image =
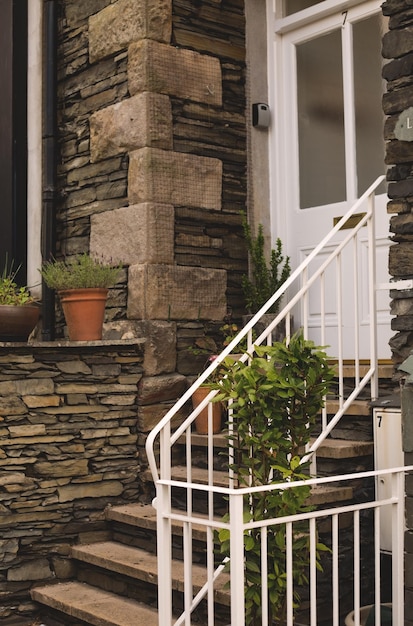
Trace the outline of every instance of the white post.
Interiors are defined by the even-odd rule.
[[[28,154],[27,177],[27,230],[28,234],[27,247],[27,283],[33,295],[41,298],[40,276],[38,269],[41,265],[41,227],[42,205],[42,22],[43,0],[29,0],[28,5],[28,65],[27,88],[27,148]]]
[[[230,524],[231,528],[230,535],[230,557],[231,579],[230,585],[231,589],[231,624],[234,626],[245,626],[245,611],[244,588],[244,542],[243,537],[244,533],[243,518],[243,496],[236,494],[234,490],[229,497]]]

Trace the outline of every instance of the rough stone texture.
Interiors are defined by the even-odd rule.
[[[0,344],[0,404],[3,408],[3,420],[0,425],[0,585],[2,597],[0,619],[5,625],[29,623],[23,620],[35,609],[28,596],[34,581],[60,581],[74,576],[70,559],[70,545],[106,531],[104,511],[106,506],[144,500],[148,489],[140,476],[148,464],[144,451],[145,435],[167,411],[187,388],[187,378],[174,372],[176,355],[175,324],[168,322],[150,322],[145,325],[150,340],[77,343]],[[42,401],[27,407],[21,395],[28,391]],[[173,424],[178,424],[186,415],[182,410]],[[23,412],[16,413],[12,408],[18,404]]]
[[[210,209],[221,210],[222,164],[219,160],[187,154],[150,148],[144,148],[130,153],[130,158],[128,178],[128,194],[130,203],[150,202],[165,203]]]
[[[131,266],[129,270],[129,278],[128,317],[132,319],[146,319],[151,320],[160,319],[167,320],[194,319],[223,319],[226,313],[226,272],[222,270],[215,270],[200,268],[145,264]]]
[[[158,41],[169,42],[171,34],[171,0],[116,0],[118,1],[89,18],[89,57],[91,63],[125,48],[132,42],[145,38],[154,39]]]
[[[146,324],[145,335],[147,339],[145,347],[144,368],[147,376],[154,376],[175,371],[177,362],[176,343],[176,324],[164,321],[151,321]]]
[[[174,226],[174,211],[173,206],[150,203],[148,202],[101,213],[92,216],[91,223],[90,252],[108,262],[120,262],[125,265],[144,263],[164,263],[171,264],[174,260],[174,248],[172,235]]]
[[[133,43],[129,48],[128,67],[128,86],[131,94],[147,91],[165,94],[214,106],[222,106],[222,80],[220,63],[217,58],[200,54],[194,51],[181,49],[148,40]]]
[[[168,149],[172,149],[172,116],[170,100],[167,96],[153,93],[140,93],[121,102],[96,112],[90,117],[90,146],[92,163],[124,152],[134,150],[141,147],[148,146]]]

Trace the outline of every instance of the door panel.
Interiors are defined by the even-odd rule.
[[[381,63],[381,40],[382,18],[378,2],[368,2],[300,27],[281,36],[283,87],[280,110],[283,118],[280,156],[285,166],[280,176],[281,196],[287,208],[287,250],[294,268],[306,257],[332,228],[335,220],[345,214],[358,198],[384,171],[384,156]],[[316,293],[310,297],[307,321],[311,339],[331,345],[330,354],[336,357],[338,349],[334,338],[339,325],[343,338],[344,358],[354,358],[356,347],[360,357],[368,357],[371,349],[366,316],[370,281],[365,269],[367,257],[367,228],[361,228],[355,250],[346,252],[340,264],[349,271],[340,273],[334,269],[329,272],[325,292],[324,314],[319,309]],[[387,260],[388,256],[388,218],[386,210],[387,197],[380,188],[375,213],[378,249],[377,268],[377,282],[388,282]],[[388,358],[390,354],[388,343],[391,334],[388,293],[377,293],[379,308],[379,358]],[[326,338],[321,337],[320,315],[325,317],[328,329]],[[342,280],[344,300],[338,304],[337,284]],[[294,312],[296,323],[303,325],[302,312]],[[341,241],[349,231],[345,230],[337,234],[335,243]],[[353,270],[353,258],[357,258],[359,265]]]

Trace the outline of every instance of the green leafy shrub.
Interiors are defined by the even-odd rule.
[[[16,282],[16,276],[20,268],[20,265],[15,271],[13,268],[14,262],[11,262],[9,268],[7,257],[6,258],[4,266],[0,279],[0,305],[21,306],[33,303],[34,299],[31,295],[29,289],[25,286],[19,286]]]
[[[46,284],[49,288],[57,290],[96,288],[108,288],[114,285],[119,278],[121,266],[114,266],[92,258],[85,253],[65,260],[55,260],[44,263],[40,271],[43,278]]]
[[[324,404],[324,399],[334,375],[324,352],[300,333],[293,336],[288,345],[284,342],[268,346],[256,346],[254,355],[249,361],[223,365],[223,378],[213,386],[220,391],[215,399],[230,402],[233,415],[233,434],[229,436],[229,446],[233,449],[234,461],[232,467],[239,487],[268,485],[274,483],[306,479],[305,466],[300,463],[317,417]],[[259,521],[308,511],[309,486],[304,485],[291,489],[278,489],[249,494],[244,503],[244,521]],[[282,623],[286,614],[286,524],[267,526],[269,616],[271,623]],[[261,604],[261,528],[245,531],[244,539],[245,561],[245,593],[246,623],[250,626],[261,624],[262,609]],[[296,588],[306,583],[309,560],[309,543],[308,528],[302,522],[294,523],[292,542],[293,548],[293,575],[296,607],[300,601]],[[230,556],[230,533],[226,528],[217,533],[221,555]],[[319,553],[327,548],[321,543],[317,543],[317,562],[319,567]]]
[[[242,287],[247,309],[251,313],[256,313],[282,285],[287,280],[291,272],[289,256],[284,257],[282,250],[282,241],[277,237],[275,249],[271,250],[269,264],[268,266],[264,248],[264,243],[263,226],[259,223],[257,237],[252,236],[251,228],[244,216],[243,221],[243,228],[251,263],[251,277],[244,275],[242,278]],[[279,299],[268,311],[270,313],[277,313],[280,305]]]

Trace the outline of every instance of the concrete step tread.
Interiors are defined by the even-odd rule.
[[[158,626],[158,616],[156,610],[133,600],[93,587],[84,583],[70,582],[33,588],[31,593],[33,600],[76,618],[84,621],[93,626],[150,626]]]
[[[352,488],[347,486],[343,487],[334,485],[317,485],[312,488],[312,493],[309,504],[318,505],[327,503],[340,502],[348,500],[352,498],[353,492]],[[201,468],[192,467],[192,482],[199,484],[208,484],[208,474],[206,470]],[[228,486],[228,473],[215,471],[214,474],[214,485],[224,487]],[[187,470],[185,466],[175,466],[172,470],[172,479],[186,481],[186,472]]]
[[[317,451],[317,457],[320,458],[340,459],[349,458],[356,458],[373,454],[374,450],[374,445],[373,441],[362,441],[328,438],[322,443]],[[311,443],[315,440],[313,439]]]
[[[82,562],[86,563],[142,581],[156,585],[158,580],[157,556],[138,547],[132,547],[113,541],[108,541],[72,547],[72,557]],[[184,565],[182,561],[172,560],[172,585],[173,589],[180,592],[184,592]],[[229,579],[228,574],[222,574],[215,583],[215,600],[221,603],[228,604],[228,592],[224,587]],[[197,592],[205,584],[207,572],[204,566],[192,564],[192,580]]]
[[[347,458],[356,458],[360,456],[365,456],[373,453],[374,445],[372,441],[370,442],[354,440],[348,440],[332,438],[327,438],[321,445],[316,455],[320,458],[342,459]],[[192,445],[206,448],[208,444],[208,436],[194,433],[191,435]],[[214,448],[226,449],[228,445],[228,440],[225,433],[214,435]],[[312,439],[311,443],[316,440]]]
[[[156,510],[151,504],[147,505],[137,504],[129,504],[107,508],[106,515],[107,520],[119,522],[131,526],[155,532],[157,527],[157,515]],[[193,538],[201,541],[205,541],[205,525],[193,523],[192,528]],[[172,530],[174,535],[183,536],[183,523],[178,521],[172,520]],[[196,516],[207,520],[207,516],[197,512]],[[182,510],[172,509],[175,513],[182,514]]]

